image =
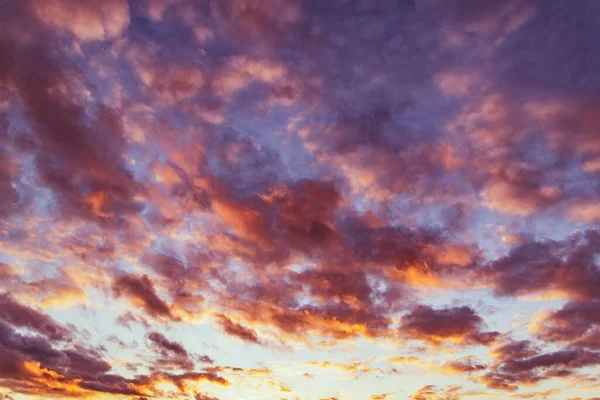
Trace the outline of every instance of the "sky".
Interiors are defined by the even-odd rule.
[[[447,400],[476,399],[598,400],[600,391],[600,143],[600,0],[0,0],[0,399],[199,400]]]

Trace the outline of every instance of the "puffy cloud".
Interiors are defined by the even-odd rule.
[[[483,318],[476,314],[474,310],[466,306],[436,309],[426,305],[419,305],[402,317],[399,332],[402,337],[411,340],[419,340],[428,342],[435,345],[448,341],[459,344],[472,345],[476,344],[490,346],[499,336],[500,332],[490,332],[482,330],[484,325]]]
[[[533,331],[539,337],[544,340],[553,342],[570,344],[574,346],[580,346],[596,350],[600,349],[600,314],[598,311],[599,302],[595,300],[588,302],[575,301],[566,303],[562,308],[545,316],[533,326]]]
[[[89,40],[112,39],[122,34],[130,22],[128,2],[121,0],[95,1],[81,2],[70,0],[52,0],[48,1],[30,0],[31,6],[36,15],[46,23],[54,28],[69,31],[81,40]]]
[[[4,263],[0,263],[0,279],[4,279],[3,280],[7,279],[9,280],[18,275],[18,270],[10,265]]]
[[[560,195],[557,189],[550,187],[540,187],[536,181],[530,182],[526,182],[522,177],[518,177],[520,181],[506,181],[500,180],[490,182],[482,192],[486,204],[489,208],[510,214],[519,215],[529,215],[547,207],[558,201]]]
[[[561,241],[528,241],[513,248],[508,254],[493,261],[479,271],[485,280],[489,280],[497,294],[505,296],[514,296],[548,292],[566,295],[574,299],[588,300],[597,298],[597,292],[594,288],[600,277],[596,256],[600,248],[600,236],[596,230],[591,229],[584,232],[578,232]]]
[[[0,79],[9,86],[20,102],[24,118],[33,135],[22,135],[18,143],[24,153],[32,152],[35,156],[35,168],[40,182],[54,192],[63,216],[76,216],[104,224],[113,225],[123,222],[124,215],[139,212],[140,204],[132,198],[141,190],[125,166],[122,155],[125,144],[119,115],[117,111],[95,101],[80,103],[91,95],[88,89],[81,90],[76,83],[81,82],[85,86],[85,78],[75,72],[71,75],[69,65],[63,65],[66,59],[56,59],[44,29],[16,6],[14,20],[7,28],[6,38],[1,44],[8,57],[4,61],[0,74]],[[18,47],[18,33],[13,25],[19,23],[31,25],[31,31],[37,42]],[[52,9],[72,8],[66,1],[42,2]],[[67,2],[73,4],[72,9],[94,7],[96,3]],[[108,5],[114,2],[97,2]]]
[[[556,377],[573,375],[580,368],[600,364],[600,353],[576,348],[567,348],[555,351],[544,353],[538,348],[534,347],[530,341],[520,341],[516,342],[510,342],[494,349],[493,354],[496,360],[489,372],[476,379],[484,383],[490,388],[509,391],[516,391],[521,384],[535,384],[543,380]]]
[[[600,221],[600,212],[597,210],[600,208],[597,202],[591,201],[574,204],[568,208],[568,215],[573,219],[585,223],[596,223]]]

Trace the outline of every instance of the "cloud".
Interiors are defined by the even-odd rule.
[[[83,3],[71,0],[52,0],[48,1],[30,0],[31,6],[37,16],[48,25],[54,28],[70,32],[82,40],[90,40],[113,39],[122,34],[130,22],[128,2],[122,0],[92,1]]]
[[[446,342],[450,342],[467,345],[484,345],[488,346],[494,343],[500,334],[497,332],[488,332],[482,330],[484,323],[482,318],[476,314],[474,310],[467,306],[435,309],[426,305],[419,305],[403,316],[399,328],[399,332],[402,337],[411,340],[420,340],[436,345]]]
[[[173,320],[178,320],[172,313],[171,307],[158,296],[153,283],[148,276],[144,275],[141,276],[133,274],[124,274],[114,278],[112,289],[117,297],[126,297],[130,302],[146,311],[149,316],[156,318],[163,318]]]
[[[587,300],[596,299],[597,292],[594,288],[600,278],[600,274],[595,257],[600,250],[600,235],[596,230],[591,229],[583,232],[577,232],[561,241],[546,240],[542,241],[528,241],[513,248],[508,254],[489,263],[485,268],[481,268],[478,272],[482,275],[484,280],[488,280],[498,295],[507,296],[515,296],[548,292],[566,295],[574,299]],[[568,267],[569,273],[564,273]]]
[[[544,353],[534,347],[530,341],[520,341],[516,342],[510,342],[494,349],[493,354],[496,360],[487,373],[477,378],[480,382],[484,383],[490,388],[509,391],[517,391],[520,384],[536,384],[544,380],[559,377],[569,376],[575,373],[578,369],[600,364],[600,353],[576,348],[566,348]]]
[[[0,197],[0,205],[3,211],[0,212],[0,216],[7,216],[18,209],[18,207],[20,200],[20,196],[15,183],[19,176],[19,165],[11,154],[5,150],[0,150],[0,157],[2,161],[0,161],[0,189],[3,193]],[[5,141],[1,135],[0,138],[0,143],[4,143]]]
[[[244,326],[231,320],[226,315],[219,314],[217,317],[218,324],[220,325],[224,332],[230,335],[238,338],[249,343],[260,344],[261,342],[256,332],[252,329]]]
[[[49,396],[84,397],[89,396],[91,392],[131,395],[141,395],[146,391],[145,386],[151,384],[150,378],[140,377],[133,379],[127,379],[110,373],[111,365],[103,359],[100,352],[76,342],[64,348],[73,338],[66,341],[64,335],[68,332],[48,316],[18,303],[13,299],[3,295],[3,313],[0,320],[0,378],[5,386],[16,392],[44,397]],[[15,327],[27,327],[38,335],[18,332]],[[18,310],[18,315],[13,314]]]
[[[487,365],[480,362],[472,357],[468,357],[456,360],[446,361],[439,367],[440,371],[445,373],[460,374],[470,374],[479,372],[484,371],[487,367]]]
[[[15,326],[27,328],[47,336],[53,340],[69,340],[70,336],[70,329],[56,322],[46,314],[42,312],[18,302],[8,293],[2,293],[0,296],[0,319],[5,321]]]
[[[373,366],[369,362],[363,361],[355,361],[344,363],[339,363],[327,361],[318,362],[316,361],[307,362],[306,365],[319,367],[325,369],[335,368],[347,372],[351,373],[355,379],[359,379],[359,375],[375,373],[373,374],[382,373],[380,374],[389,373],[393,373],[393,370],[386,370],[382,368]]]
[[[80,102],[82,96],[93,100],[93,88],[87,88],[85,77],[69,70],[74,66],[65,64],[66,58],[55,58],[50,40],[53,36],[24,10],[25,2],[15,6],[12,2],[9,9],[14,14],[11,23],[6,28],[5,38],[0,45],[8,56],[0,71],[0,79],[9,86],[20,103],[23,117],[31,131],[31,135],[22,135],[17,142],[22,152],[35,154],[35,171],[40,183],[44,186],[50,188],[57,197],[56,201],[64,217],[72,216],[113,226],[124,222],[124,214],[137,213],[141,206],[134,198],[142,189],[134,180],[123,162],[122,153],[125,147],[119,112],[96,101]],[[112,7],[121,1],[80,3],[60,0],[40,3],[49,10],[39,10],[50,19],[61,14],[60,22],[73,21],[89,27],[94,26],[65,16],[63,12],[90,10],[96,7]],[[27,24],[30,28],[31,44],[20,46],[18,24]]]
[[[212,397],[205,393],[196,393],[194,399],[195,400],[220,400],[216,397]]]
[[[559,343],[568,344],[579,347],[583,347],[595,350],[600,350],[600,314],[598,311],[599,302],[594,300],[589,302],[574,301],[566,303],[562,308],[545,316],[542,320],[537,322],[534,327],[534,333],[542,340]]]
[[[177,355],[184,356],[188,356],[187,352],[181,343],[168,340],[164,335],[158,332],[153,331],[148,333],[147,337],[160,351],[171,352]]]
[[[584,202],[576,203],[569,207],[567,212],[570,217],[575,220],[585,223],[596,223],[600,221],[600,214],[598,211],[598,204],[593,201],[586,201]]]
[[[167,339],[163,334],[155,331],[151,331],[146,335],[152,347],[159,357],[152,361],[154,361],[153,369],[163,371],[176,368],[189,371],[194,369],[195,364],[191,356],[181,343]],[[202,357],[198,357],[198,361],[212,363],[212,359],[206,355]]]
[[[388,398],[388,396],[392,395],[394,393],[383,393],[381,394],[375,394],[370,396],[370,400],[384,400]]]
[[[434,385],[427,385],[422,387],[414,393],[409,396],[410,400],[459,400],[462,396],[462,390],[460,386],[449,386],[445,388],[440,389]]]
[[[560,394],[562,391],[559,389],[549,389],[544,391],[520,394],[513,394],[511,397],[519,399],[548,399],[552,396]]]
[[[192,345],[167,336],[161,329],[202,321],[216,326],[226,339],[287,349],[336,350],[404,343],[423,351],[461,350],[460,358],[437,362],[411,356],[411,347],[391,358],[349,362],[320,361],[310,365],[379,380],[415,365],[477,385],[511,391],[519,398],[522,386],[562,377],[583,380],[582,369],[598,365],[599,337],[598,303],[600,235],[596,227],[600,153],[597,82],[600,61],[596,48],[598,4],[575,7],[564,1],[534,2],[423,2],[382,0],[324,2],[287,0],[157,1],[5,0],[0,26],[0,85],[4,89],[0,107],[0,285],[11,292],[0,294],[0,386],[32,397],[189,397],[210,400],[196,385],[244,385],[249,376],[264,377],[265,390],[286,391],[276,369],[220,366]],[[481,298],[493,294],[498,327],[513,309],[502,306],[507,300],[562,299],[560,308],[540,315],[528,333],[490,331],[478,306],[429,306],[431,296],[450,294],[460,301],[476,292]],[[452,399],[485,394],[456,386],[442,388],[427,385],[412,395],[412,399]],[[74,326],[55,321],[50,315],[73,315]],[[489,357],[469,353],[478,345],[491,347]],[[124,328],[137,342],[117,340]],[[553,392],[531,392],[532,398],[553,397]],[[107,347],[94,347],[99,335],[107,337]],[[148,348],[138,349],[128,343],[145,343]],[[496,225],[509,227],[501,236]]]

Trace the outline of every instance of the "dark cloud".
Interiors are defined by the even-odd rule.
[[[7,216],[16,210],[20,200],[20,196],[16,188],[16,182],[18,178],[18,166],[12,156],[6,150],[0,150],[0,194],[0,206],[2,210],[0,213],[0,217]],[[0,133],[0,143],[4,142],[1,134]]]
[[[206,355],[201,355],[197,357],[198,362],[209,364],[213,364],[214,362],[214,361],[210,356]]]
[[[164,318],[172,320],[178,319],[172,313],[170,306],[157,295],[154,285],[148,276],[144,275],[140,276],[132,274],[126,274],[115,277],[112,288],[117,297],[125,297],[135,305],[145,310],[151,316],[157,318]]]
[[[144,257],[144,261],[157,273],[165,276],[172,279],[178,279],[184,276],[186,269],[181,260],[162,254],[150,254]]]
[[[473,345],[477,344],[489,346],[496,341],[500,334],[499,332],[489,332],[483,330],[484,324],[483,318],[476,314],[474,310],[467,306],[436,309],[426,305],[419,305],[403,316],[399,329],[399,332],[404,338],[412,340],[422,340],[433,344],[437,344],[449,341],[460,344]]]
[[[139,211],[141,206],[132,198],[142,190],[126,167],[121,156],[125,146],[119,113],[94,99],[94,89],[90,86],[90,101],[83,104],[74,84],[80,79],[85,86],[85,76],[65,57],[56,57],[52,43],[53,33],[41,24],[37,17],[47,18],[60,25],[78,24],[76,19],[68,19],[67,3],[59,2],[47,6],[42,2],[11,2],[7,5],[12,21],[3,27],[3,39],[0,45],[5,55],[0,71],[0,79],[14,94],[20,103],[22,116],[31,129],[33,136],[18,138],[29,143],[27,147],[35,156],[35,168],[41,183],[52,190],[57,197],[57,205],[64,216],[76,216],[100,223],[112,225],[125,222],[124,216]],[[105,12],[100,5],[87,9],[76,5],[71,8],[88,18],[100,17],[98,13]],[[30,26],[29,41],[23,39],[16,27],[21,23]]]
[[[195,364],[191,356],[181,343],[169,340],[162,334],[158,332],[152,331],[147,334],[147,337],[151,344],[151,346],[159,356],[155,361],[154,369],[163,371],[172,368],[179,368],[185,370],[193,370]]]
[[[61,348],[55,342],[65,339],[56,335],[56,331],[47,326],[61,326],[45,315],[34,311],[25,306],[21,306],[26,319],[5,319],[8,323],[0,320],[0,378],[4,385],[17,392],[29,394],[61,396],[75,397],[85,395],[85,389],[108,393],[141,394],[130,388],[133,381],[127,381],[121,377],[108,374],[111,369],[110,364],[102,359],[100,354],[95,350],[76,344],[69,348]],[[24,334],[17,332],[11,324],[18,327],[26,326],[46,336]],[[40,315],[44,315],[42,325],[25,325],[24,320],[29,324],[39,323]],[[15,301],[11,300],[13,310]],[[118,382],[123,382],[120,389]],[[131,389],[124,390],[125,386]],[[12,308],[2,307],[9,310]]]
[[[580,368],[597,365],[600,363],[600,353],[576,348],[568,348],[544,353],[538,348],[534,347],[530,341],[520,341],[509,343],[494,349],[493,353],[496,360],[490,371],[477,379],[484,383],[490,388],[511,391],[516,391],[520,385],[535,384],[541,381],[555,377],[561,377],[573,375]]]
[[[252,329],[244,326],[231,320],[226,315],[219,314],[217,317],[217,321],[225,333],[232,336],[239,338],[244,341],[255,344],[260,344],[261,342],[256,332]]]
[[[538,337],[546,341],[569,344],[596,350],[600,350],[600,314],[599,309],[600,303],[596,300],[588,302],[569,302],[560,309],[544,317],[536,329]]]
[[[513,296],[549,292],[564,294],[574,299],[589,300],[597,298],[598,292],[595,288],[600,281],[600,269],[597,263],[597,256],[600,252],[600,233],[593,229],[582,232],[578,232],[561,241],[529,241],[519,245],[511,250],[509,254],[494,261],[480,271],[490,281],[498,295]]]
[[[181,374],[172,374],[161,372],[145,376],[140,376],[130,379],[111,373],[111,365],[103,359],[99,352],[76,343],[69,348],[62,348],[45,336],[21,334],[6,322],[0,321],[0,381],[3,387],[7,387],[18,393],[41,396],[82,397],[87,397],[92,392],[117,395],[140,396],[155,392],[154,384],[166,380],[173,382],[181,391],[185,391],[185,381],[208,381],[227,387],[228,381],[213,372],[197,372],[191,371]]]
[[[168,340],[164,335],[158,332],[148,332],[147,338],[162,352],[171,352],[177,355],[184,356],[188,356],[188,353],[185,349],[181,343]]]
[[[0,319],[5,321],[15,326],[28,328],[44,335],[53,340],[69,340],[71,336],[69,328],[63,325],[58,323],[46,314],[42,312],[18,302],[8,293],[2,293],[0,296]]]

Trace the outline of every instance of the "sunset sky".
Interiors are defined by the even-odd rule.
[[[467,399],[600,400],[600,9],[598,0],[0,0],[0,400],[52,399],[161,400],[456,400]]]

